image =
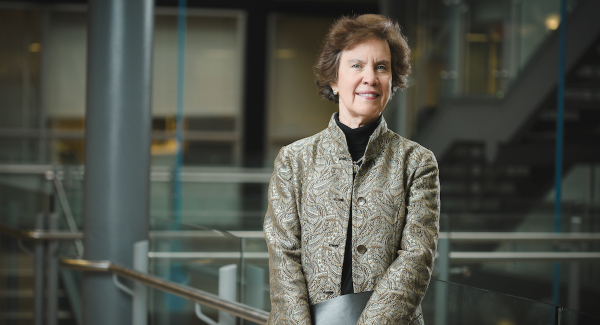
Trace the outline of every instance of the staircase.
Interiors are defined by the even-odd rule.
[[[461,98],[451,99],[438,108],[429,121],[416,137],[417,141],[435,153],[439,163],[443,212],[451,213],[456,212],[481,213],[501,212],[516,216],[528,212],[547,194],[554,184],[554,163],[555,159],[558,58],[559,37],[558,30],[547,38],[503,99],[488,98]],[[564,173],[577,163],[600,162],[600,24],[597,14],[600,10],[600,1],[590,0],[580,2],[568,19],[564,131]],[[516,218],[504,219],[495,226],[499,230],[512,230],[520,220]]]

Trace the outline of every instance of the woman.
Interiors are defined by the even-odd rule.
[[[264,224],[270,259],[270,283],[272,308],[268,324],[311,324],[309,307],[344,294],[374,290],[357,324],[423,324],[420,304],[430,281],[439,227],[439,187],[437,161],[432,153],[416,143],[403,138],[389,130],[381,114],[390,97],[397,88],[405,88],[409,69],[409,48],[397,24],[380,15],[363,15],[352,18],[345,17],[335,22],[325,38],[315,68],[320,95],[339,104],[339,112],[334,114],[327,129],[313,136],[295,142],[280,149],[269,187],[269,204]]]

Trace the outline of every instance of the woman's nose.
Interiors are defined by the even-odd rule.
[[[378,80],[375,73],[369,69],[365,69],[363,77],[363,83],[366,84],[371,85],[375,85],[378,81]]]

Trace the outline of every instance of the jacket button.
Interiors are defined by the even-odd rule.
[[[363,197],[359,197],[357,201],[358,205],[362,206],[363,205],[366,203],[366,199]]]
[[[367,250],[367,248],[363,245],[359,245],[357,248],[358,253],[360,254],[364,254]]]

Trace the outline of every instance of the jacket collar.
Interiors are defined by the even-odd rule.
[[[335,120],[335,112],[331,117],[329,124],[326,130],[329,138],[334,144],[337,152],[338,158],[351,159],[344,132],[340,129]],[[368,160],[376,156],[378,150],[374,147],[378,147],[375,143],[379,141],[380,136],[384,135],[388,130],[387,124],[384,117],[382,115],[382,119],[378,127],[373,132],[369,139],[365,152],[365,160]]]

